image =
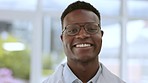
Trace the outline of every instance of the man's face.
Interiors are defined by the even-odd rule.
[[[77,24],[81,26],[82,24],[83,28],[82,26],[80,30],[76,35],[68,35],[65,30],[61,36],[61,40],[62,40],[65,53],[67,57],[68,61],[73,61],[86,62],[90,61],[95,60],[98,58],[98,55],[100,52],[102,44],[102,35],[104,34],[101,34],[101,32],[100,28],[98,32],[94,34],[90,34],[85,31],[84,29],[84,25],[87,23],[100,23],[100,22],[96,14],[90,11],[80,9],[78,10],[73,11],[66,15],[63,21],[63,28],[67,27],[67,25]]]

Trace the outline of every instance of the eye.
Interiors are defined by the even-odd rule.
[[[65,31],[69,34],[74,34],[78,32],[79,30],[79,28],[78,27],[74,25],[71,25],[67,27],[67,31]]]
[[[78,29],[74,28],[70,28],[66,31],[69,33],[74,33],[78,31]]]
[[[90,33],[92,33],[97,32],[98,28],[98,26],[94,25],[90,24],[92,25],[89,25],[85,26],[86,30]]]

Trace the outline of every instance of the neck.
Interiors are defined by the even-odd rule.
[[[97,60],[90,62],[85,63],[83,62],[76,62],[68,63],[68,65],[74,74],[84,83],[84,82],[88,82],[90,79],[94,77],[97,72],[99,68],[99,63],[98,58]]]

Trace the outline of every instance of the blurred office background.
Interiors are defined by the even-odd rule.
[[[40,83],[51,74],[52,74],[55,69],[61,62],[65,61],[65,56],[63,51],[62,44],[60,39],[61,31],[60,16],[62,12],[67,6],[70,3],[77,0],[0,0],[0,83],[7,83],[11,81],[13,83]],[[115,74],[120,77],[128,83],[148,83],[148,39],[148,0],[84,0],[89,2],[93,5],[100,11],[102,20],[102,30],[104,31],[103,42],[103,47],[100,56],[100,61],[106,65],[108,69],[112,71]]]

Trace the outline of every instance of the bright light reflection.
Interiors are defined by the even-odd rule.
[[[25,49],[25,45],[23,43],[17,42],[7,42],[3,44],[3,49],[5,49],[7,51],[21,51]]]

